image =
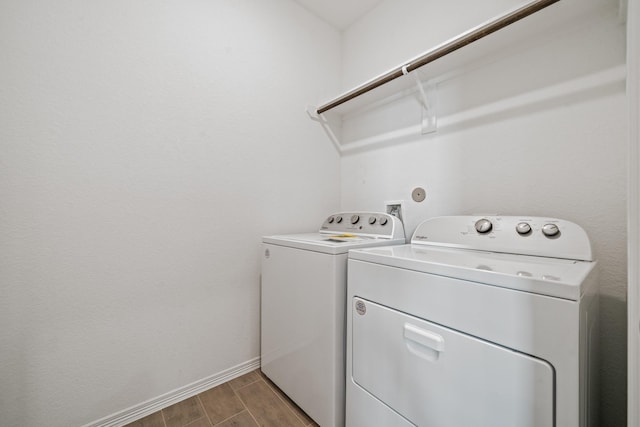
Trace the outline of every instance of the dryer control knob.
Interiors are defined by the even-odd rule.
[[[379,221],[380,225],[384,226],[385,225],[387,224],[388,220],[386,217],[380,217]]]
[[[328,218],[327,222],[330,224],[332,224],[334,221],[334,217],[332,216]]]
[[[351,223],[351,224],[355,224],[358,223],[359,219],[360,219],[359,215],[352,215],[350,219]]]
[[[517,224],[516,229],[517,233],[521,235],[525,235],[531,232],[531,227],[528,223],[524,222],[522,222]]]
[[[368,221],[370,225],[372,225],[376,223],[376,217],[372,216],[370,217],[369,217]]]
[[[342,216],[336,216],[335,220],[337,224],[341,223],[343,219]]]
[[[557,225],[553,224],[549,223],[551,224],[545,224],[542,228],[542,232],[545,236],[549,237],[553,237],[558,235],[560,231]]]
[[[475,222],[475,228],[478,233],[484,234],[490,232],[492,229],[492,224],[489,220],[485,218],[486,219],[481,219]]]

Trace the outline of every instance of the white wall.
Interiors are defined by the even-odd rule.
[[[383,209],[385,200],[407,200],[406,225],[410,233],[423,218],[441,215],[482,213],[525,214],[563,218],[581,224],[591,237],[599,265],[601,284],[602,427],[626,425],[626,303],[626,189],[627,121],[624,78],[625,28],[617,19],[617,1],[592,2],[591,10],[577,9],[577,1],[565,0],[542,12],[542,24],[546,16],[568,8],[571,21],[556,32],[542,31],[538,37],[515,42],[508,50],[470,65],[468,71],[438,83],[437,97],[440,128],[436,133],[413,137],[345,155],[342,160],[342,209]],[[384,71],[452,36],[447,29],[461,23],[446,1],[387,0],[344,33],[343,70],[345,90]],[[342,125],[345,148],[351,141],[397,130],[420,120],[419,105],[410,97],[361,113],[350,113]],[[410,201],[411,190],[418,185],[427,189],[427,200],[420,204]],[[478,23],[488,18],[478,11]],[[397,47],[383,38],[392,37]],[[490,2],[499,6],[505,2]]]
[[[264,234],[313,230],[339,203],[339,159],[319,126],[308,119],[305,105],[325,98],[340,88],[340,34],[289,0],[62,1],[6,0],[0,4],[0,343],[0,423],[4,426],[69,426],[87,423],[259,357],[259,304],[260,238]]]

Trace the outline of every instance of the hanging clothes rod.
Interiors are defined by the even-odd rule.
[[[321,114],[404,75],[453,52],[482,38],[531,15],[561,0],[535,0],[519,8],[498,17],[460,35],[440,45],[418,57],[340,96],[334,100],[318,107],[317,114]]]

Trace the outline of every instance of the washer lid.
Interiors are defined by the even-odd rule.
[[[263,237],[263,242],[283,246],[332,254],[340,254],[347,253],[349,249],[388,245],[398,245],[406,243],[403,224],[399,219],[389,214],[378,212],[343,212],[332,214],[325,219],[318,232],[312,233],[267,236]]]
[[[354,248],[363,248],[386,245],[400,245],[405,243],[404,238],[396,239],[390,239],[366,236],[351,235],[346,233],[335,234],[315,233],[307,233],[305,234],[299,234],[268,236],[263,237],[263,243],[265,243],[330,254],[343,254]]]
[[[364,261],[470,281],[485,285],[490,285],[566,299],[579,300],[583,291],[583,283],[596,264],[595,262],[562,259],[471,250],[414,245],[397,246],[356,250],[349,252],[349,259]]]

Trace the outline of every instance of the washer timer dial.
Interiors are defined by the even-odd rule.
[[[521,235],[525,235],[531,232],[531,225],[525,222],[521,222],[516,225],[516,229],[517,233]]]
[[[545,236],[549,237],[553,237],[559,234],[560,230],[556,224],[548,223],[549,224],[545,224],[542,228],[542,232]]]
[[[475,226],[476,231],[481,234],[485,234],[491,231],[493,227],[491,221],[485,218],[476,221]]]

